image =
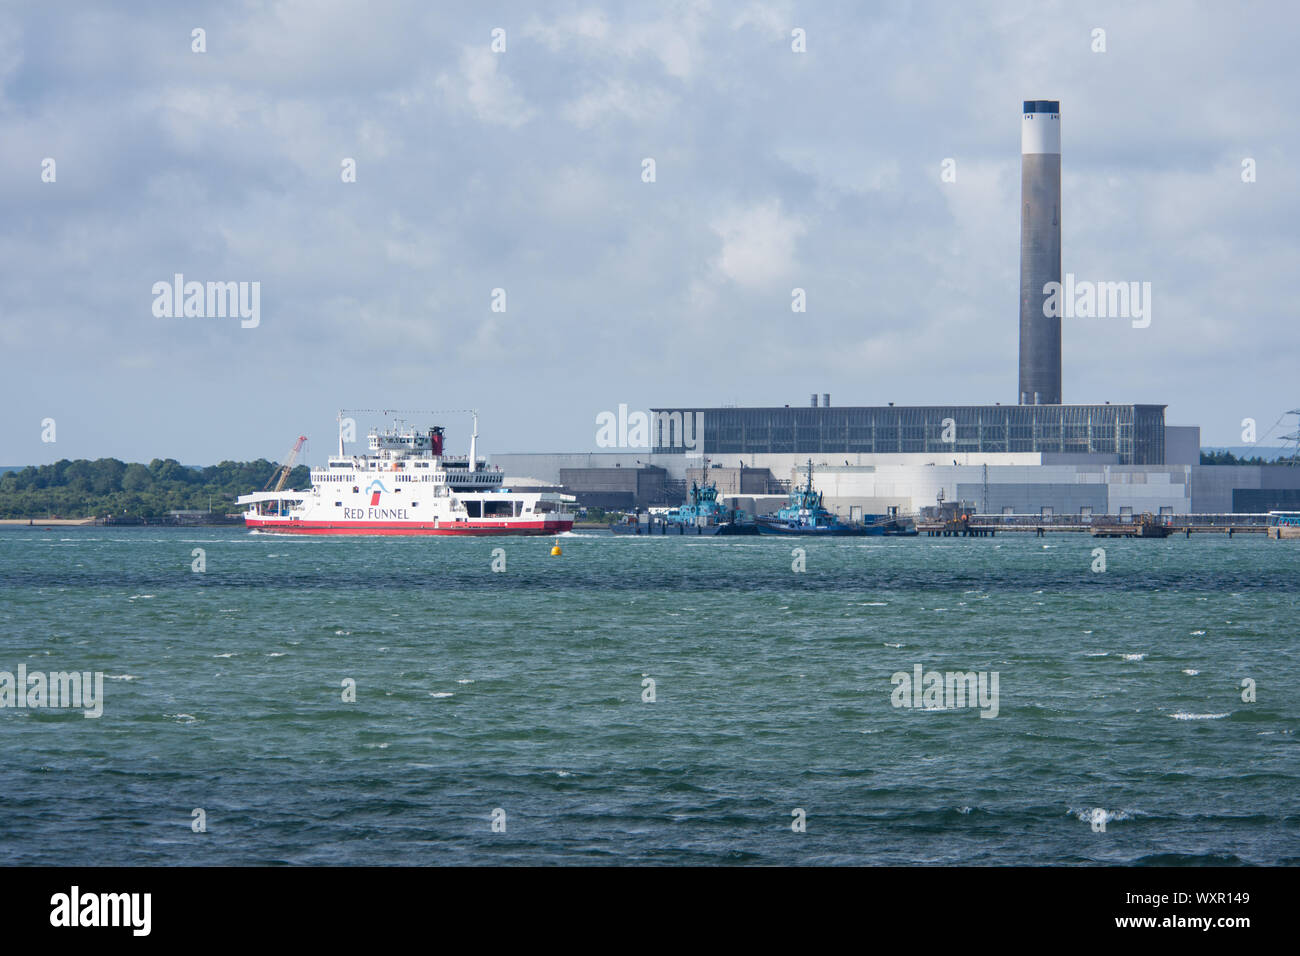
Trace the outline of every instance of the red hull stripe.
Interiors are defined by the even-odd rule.
[[[435,525],[419,523],[363,522],[336,523],[315,521],[284,521],[255,519],[246,519],[246,527],[286,533],[345,535],[349,534],[398,535],[548,535],[571,531],[573,521],[545,522],[541,521],[486,525],[467,522]]]

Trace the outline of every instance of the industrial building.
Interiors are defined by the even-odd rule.
[[[669,481],[666,469],[651,465],[633,468],[611,467],[568,467],[559,469],[559,484],[566,489],[580,489],[581,505],[609,510],[631,510],[637,507],[678,504],[685,493],[680,481]]]
[[[1061,117],[1059,100],[1027,100],[1021,116],[1021,207],[1018,394],[1016,404],[832,407],[829,394],[813,394],[807,407],[666,407],[651,410],[649,447],[628,452],[493,456],[514,483],[557,483],[585,504],[628,508],[681,502],[687,482],[699,480],[705,466],[724,497],[757,514],[774,510],[792,482],[804,481],[811,461],[815,489],[824,493],[826,507],[850,519],[866,514],[914,514],[941,501],[967,503],[975,513],[1032,515],[1221,514],[1300,509],[1300,467],[1200,465],[1200,428],[1166,425],[1164,404],[1063,404],[1061,319],[1045,314],[1046,285],[1062,280],[1061,215]]]
[[[877,407],[819,407],[814,401],[811,407],[651,409],[651,442],[654,455],[773,455],[870,454],[1037,453],[1111,456],[1115,463],[1127,465],[1165,464],[1164,405],[1024,405]],[[702,441],[691,450],[683,446],[680,428],[686,417],[703,423]]]
[[[813,462],[814,486],[825,494],[825,506],[848,518],[857,512],[914,514],[936,503],[941,492],[944,501],[965,501],[978,513],[1051,515],[1196,514],[1260,513],[1272,510],[1300,510],[1300,468],[1193,464],[1123,465],[1116,462],[1081,462],[1046,453],[929,455],[853,455],[847,454],[710,456],[709,480],[718,480],[720,494],[759,514],[773,509],[793,481],[802,481],[809,457]],[[533,454],[492,456],[507,474],[511,487],[565,491],[578,496],[580,504],[611,509],[643,508],[680,503],[689,484],[701,474],[699,455],[654,455],[652,467],[645,452],[571,455]],[[636,485],[636,472],[653,467],[656,480]],[[611,494],[607,480],[612,472],[627,484]],[[585,466],[561,471],[561,464],[580,458]]]

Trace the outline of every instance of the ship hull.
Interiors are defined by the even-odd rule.
[[[679,524],[658,523],[650,525],[612,523],[609,528],[613,534],[640,536],[725,536],[758,534],[757,526],[728,524],[716,525],[694,526]]]
[[[842,525],[814,527],[806,526],[793,526],[778,522],[768,523],[759,518],[757,525],[760,534],[813,537],[851,537],[884,535],[884,529]]]
[[[245,520],[248,529],[274,533],[310,535],[371,535],[394,536],[400,535],[469,536],[546,536],[564,533],[572,530],[573,520],[487,523],[475,521],[424,523],[388,522],[339,522],[281,519],[257,519],[249,517]]]

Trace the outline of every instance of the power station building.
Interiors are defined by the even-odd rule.
[[[650,416],[652,452],[656,455],[772,455],[913,454],[941,456],[952,453],[1043,453],[1055,455],[1100,455],[1113,464],[1154,465],[1166,463],[1164,405],[1033,405],[835,407],[701,408],[653,409]],[[703,422],[703,436],[684,435],[681,427],[684,422]]]
[[[802,407],[670,407],[650,410],[649,447],[626,452],[493,456],[513,484],[554,483],[590,502],[627,502],[626,507],[663,504],[651,496],[680,495],[687,480],[697,480],[705,464],[741,507],[761,512],[774,509],[781,486],[803,480],[811,460],[815,487],[824,493],[826,506],[849,518],[868,513],[914,513],[941,500],[968,502],[974,510],[1002,514],[1166,514],[1255,512],[1296,507],[1300,499],[1300,468],[1200,465],[1200,428],[1165,424],[1165,404],[1063,404],[1061,318],[1047,314],[1048,284],[1062,282],[1061,207],[1061,117],[1059,100],[1028,100],[1021,113],[1021,175],[1018,393],[1015,404],[831,407],[829,394]]]

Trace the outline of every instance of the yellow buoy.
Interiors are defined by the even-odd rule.
[[[555,557],[562,555],[562,551],[560,547],[558,542],[558,538],[556,538],[555,543],[553,547],[550,552],[551,556]]]

